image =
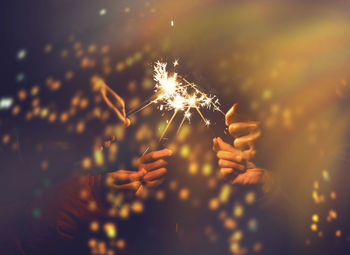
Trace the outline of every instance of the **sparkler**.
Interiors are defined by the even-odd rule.
[[[207,127],[210,125],[210,120],[206,119],[200,109],[203,108],[211,109],[212,108],[225,116],[225,115],[219,107],[219,102],[216,96],[207,95],[198,88],[195,84],[188,81],[184,78],[180,76],[175,72],[171,74],[166,70],[167,63],[157,61],[154,66],[154,74],[153,78],[156,83],[155,86],[155,94],[140,105],[127,113],[127,117],[143,110],[153,104],[159,104],[159,109],[161,110],[173,111],[173,115],[168,122],[161,135],[159,141],[162,140],[177,114],[180,112],[184,113],[182,120],[177,130],[178,134],[186,119],[190,121],[191,116],[190,109],[195,109]],[[174,67],[178,65],[178,61],[177,60],[173,63]]]

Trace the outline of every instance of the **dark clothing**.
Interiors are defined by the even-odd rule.
[[[75,250],[76,246],[80,252],[83,246],[79,240],[88,235],[88,227],[90,222],[94,219],[100,218],[104,216],[106,212],[106,208],[104,201],[100,175],[94,176],[89,174],[82,176],[68,179],[50,187],[40,198],[29,203],[10,207],[1,208],[1,221],[7,220],[2,227],[1,233],[5,237],[1,237],[2,243],[0,247],[0,254],[21,254],[25,255],[38,254],[69,254]]]

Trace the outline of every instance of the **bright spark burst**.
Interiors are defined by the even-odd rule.
[[[191,116],[190,109],[195,109],[202,119],[206,126],[210,126],[210,120],[206,119],[200,110],[200,108],[204,108],[216,110],[225,115],[219,108],[219,102],[216,96],[207,95],[203,92],[193,83],[191,83],[184,78],[180,77],[176,72],[169,73],[166,68],[168,64],[158,61],[154,64],[154,81],[156,82],[155,87],[155,94],[146,105],[142,105],[131,112],[135,113],[144,109],[154,103],[159,104],[159,109],[161,110],[173,111],[173,114],[171,118],[168,122],[160,138],[161,141],[178,112],[183,112],[183,118],[179,126],[178,131],[179,132],[186,119],[190,121]],[[176,59],[173,63],[174,67],[178,65],[178,61]]]

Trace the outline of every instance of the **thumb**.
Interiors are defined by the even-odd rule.
[[[221,150],[234,152],[235,150],[233,146],[225,142],[219,137],[217,138],[216,139],[218,148]]]
[[[226,126],[228,126],[235,121],[236,117],[235,115],[238,115],[236,114],[237,112],[238,105],[236,102],[227,112],[225,116],[225,122]]]
[[[129,127],[131,124],[131,122],[129,118],[125,118],[124,125],[125,123],[125,127]]]
[[[213,138],[213,145],[212,149],[214,152],[218,152],[220,149],[219,144],[218,146],[217,138]]]

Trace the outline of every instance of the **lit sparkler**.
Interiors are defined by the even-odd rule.
[[[160,141],[161,141],[172,123],[178,112],[183,112],[183,117],[176,133],[178,133],[186,120],[190,121],[191,116],[190,109],[195,109],[198,113],[206,126],[210,126],[210,120],[206,119],[200,110],[202,108],[217,110],[222,114],[225,115],[219,107],[218,99],[214,96],[209,96],[203,92],[194,84],[181,77],[175,72],[171,74],[166,70],[167,64],[157,61],[154,66],[154,74],[153,78],[156,83],[155,86],[155,94],[139,106],[128,112],[128,116],[141,111],[153,104],[159,104],[159,109],[162,110],[173,111],[173,115],[168,122],[160,137]],[[174,67],[178,65],[178,61],[177,60],[173,63]]]

